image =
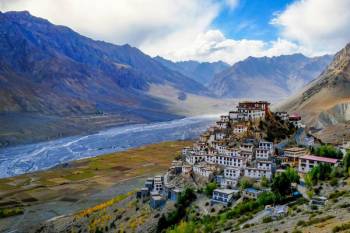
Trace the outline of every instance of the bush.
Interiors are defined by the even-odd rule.
[[[16,207],[18,208],[10,208],[0,209],[0,218],[4,218],[13,216],[23,214],[23,209]]]
[[[335,199],[344,195],[348,192],[346,191],[339,191],[337,190],[335,191],[329,195],[329,199]]]
[[[242,188],[242,190],[250,187],[254,184],[253,183],[250,179],[243,177],[239,182],[239,186],[241,190]]]
[[[207,196],[210,197],[212,196],[213,191],[217,188],[217,184],[214,182],[210,182],[212,183],[208,183],[206,186],[204,191]]]
[[[281,174],[274,177],[272,183],[271,188],[272,192],[280,194],[282,196],[289,195],[291,192],[291,182],[285,172],[281,173]]]
[[[270,216],[266,216],[268,217],[264,217],[262,220],[263,223],[268,223],[273,221],[272,217]]]
[[[331,178],[330,183],[331,186],[337,186],[338,185],[338,181],[336,177],[332,177],[334,178]]]
[[[341,159],[343,156],[342,152],[338,149],[337,149],[332,145],[324,145],[317,147],[314,151],[315,154],[319,156],[326,157]]]
[[[304,220],[300,220],[297,222],[297,226],[304,226],[305,225],[305,221]]]
[[[166,216],[163,214],[158,221],[157,230],[157,232],[162,232],[163,230],[168,228],[180,222],[186,215],[186,210],[189,205],[196,199],[196,196],[193,189],[188,188],[182,193],[181,193],[177,201],[176,206],[176,210],[175,210],[171,212]]]
[[[350,229],[350,222],[344,224],[342,224],[334,227],[332,231],[334,233],[341,232],[339,231],[344,231]]]

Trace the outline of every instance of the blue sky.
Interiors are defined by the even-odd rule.
[[[226,37],[238,40],[243,39],[250,39],[267,41],[276,40],[279,36],[277,27],[270,24],[270,22],[273,18],[274,14],[281,12],[286,9],[287,5],[293,2],[292,0],[240,0],[234,9],[230,9],[230,6],[223,7],[219,14],[212,23],[212,27],[220,29]]]
[[[152,56],[158,55],[174,61],[192,60],[205,61],[216,61],[221,60],[231,64],[251,56],[276,56],[284,54],[302,53],[308,56],[316,56],[326,54],[333,54],[345,46],[350,40],[350,0],[88,0],[0,0],[0,11],[19,10],[27,10],[33,15],[45,18],[54,23],[67,26],[80,33],[91,38],[106,41],[117,44],[129,44]]]

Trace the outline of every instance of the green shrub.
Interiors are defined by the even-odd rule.
[[[332,231],[334,233],[340,232],[343,231],[350,229],[350,222],[347,223],[343,224],[342,224],[334,227]]]
[[[305,225],[305,221],[304,220],[300,220],[297,222],[297,226],[304,226]]]
[[[212,196],[213,192],[217,187],[217,184],[214,182],[210,182],[212,183],[208,183],[206,186],[204,191],[207,196],[210,197]]]
[[[337,186],[338,184],[338,179],[336,177],[332,177],[330,181],[330,185],[333,186]]]
[[[272,217],[271,216],[267,216],[263,218],[262,221],[264,223],[268,223],[273,221]]]
[[[23,214],[23,210],[24,209],[16,207],[18,208],[8,208],[0,209],[0,218],[4,218],[13,216]]]
[[[343,191],[339,191],[337,190],[335,191],[329,195],[329,199],[335,199],[344,195],[348,192],[344,190]]]

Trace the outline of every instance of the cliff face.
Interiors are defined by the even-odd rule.
[[[219,96],[232,97],[252,98],[271,99],[279,99],[284,98],[293,94],[320,74],[323,69],[330,63],[332,57],[327,55],[326,56],[311,58],[305,56],[301,54],[296,54],[292,55],[284,55],[270,58],[266,57],[260,58],[250,57],[243,61],[237,63],[215,76],[212,82],[210,83],[209,88]]]
[[[331,127],[336,124],[346,123],[350,120],[349,116],[350,94],[350,43],[347,46],[337,53],[331,63],[322,73],[318,78],[313,81],[301,92],[287,100],[280,108],[292,112],[300,112],[307,124],[319,129],[326,129],[327,127]],[[347,132],[343,135],[347,138]]]
[[[135,110],[143,109],[147,111],[166,109],[160,100],[150,97],[147,92],[151,84],[166,84],[184,92],[206,95],[208,92],[204,86],[177,72],[172,71],[139,50],[128,45],[119,46],[100,41],[96,41],[80,35],[67,27],[54,25],[44,19],[35,17],[26,12],[9,12],[0,14],[0,112],[29,112],[59,115],[79,114],[92,113],[96,111],[113,112],[119,113],[126,110]]]

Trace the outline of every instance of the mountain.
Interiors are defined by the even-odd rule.
[[[208,85],[214,77],[217,74],[230,67],[227,63],[221,61],[215,62],[200,62],[191,60],[189,61],[173,62],[169,60],[163,58],[159,56],[158,55],[155,59],[166,67],[174,71],[176,71],[196,81],[205,84],[203,85]]]
[[[119,111],[121,107],[134,108],[142,107],[151,110],[160,106],[159,101],[144,94],[151,84],[169,84],[175,88],[185,92],[207,94],[206,89],[200,84],[177,72],[172,71],[139,50],[128,45],[119,46],[99,41],[95,41],[80,35],[66,27],[53,25],[46,20],[32,16],[27,12],[9,12],[0,14],[0,30],[2,35],[0,39],[1,89],[1,111],[14,111],[37,112],[61,114],[93,112],[97,110],[108,111]]]
[[[177,118],[183,116],[193,110],[194,102],[191,98],[214,100],[212,106],[219,106],[205,86],[178,72],[168,68],[155,59],[143,53],[139,49],[126,45],[120,46],[90,39],[75,32],[68,27],[55,25],[44,19],[33,16],[28,12],[0,12],[0,124],[4,126],[0,128],[0,146],[21,140],[46,140],[53,137],[70,135],[88,131],[97,131],[103,127],[110,127],[115,125],[166,120]],[[180,108],[188,103],[192,105],[185,110]],[[171,89],[171,100],[164,97],[169,95]]]
[[[310,83],[299,93],[288,99],[285,103],[280,106],[281,109],[291,112],[300,112],[303,117],[303,119],[310,127],[316,131],[321,130],[316,134],[326,141],[338,142],[344,138],[350,138],[349,131],[350,111],[350,44],[349,44],[336,54],[332,62],[322,73],[319,77]]]
[[[216,75],[208,87],[219,96],[224,97],[256,98],[260,98],[272,100],[284,98],[294,93],[306,84],[319,75],[326,65],[328,65],[331,60],[331,56],[327,55],[326,56],[310,58],[300,54],[295,54],[291,55],[284,55],[268,58],[270,57],[264,57],[258,58],[254,57],[250,57],[242,61],[237,63],[220,73]]]

